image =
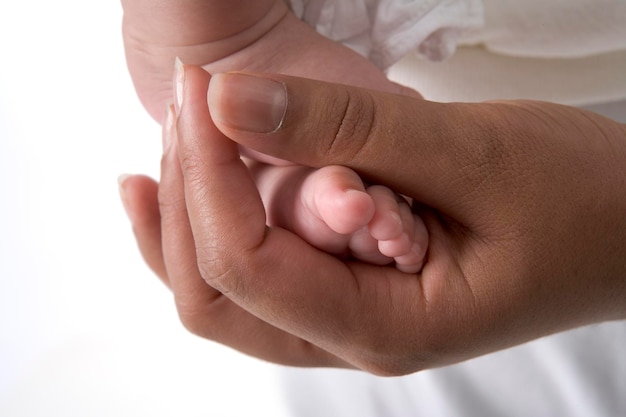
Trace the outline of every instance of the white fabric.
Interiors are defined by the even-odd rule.
[[[370,59],[382,68],[386,68],[414,50],[430,60],[439,61],[451,55],[459,42],[465,44],[480,44],[495,52],[518,56],[535,57],[581,57],[626,49],[626,0],[430,0],[290,0],[294,13],[313,26],[322,34],[334,40],[344,43]]]
[[[395,81],[410,86],[418,91],[429,100],[445,102],[457,101],[472,102],[496,99],[529,99],[549,101],[572,105],[581,105],[615,101],[626,98],[626,51],[618,51],[587,57],[557,59],[529,58],[498,54],[481,47],[459,47],[452,57],[443,62],[432,62],[409,55],[388,70],[388,76]]]
[[[485,23],[484,27],[468,31],[463,38],[465,43],[483,44],[492,51],[516,56],[561,58],[580,57],[606,53],[619,50],[626,50],[626,0],[484,0]]]
[[[415,51],[431,60],[442,60],[453,53],[458,39],[466,29],[480,27],[483,22],[482,0],[296,0],[291,0],[292,9],[295,14],[314,27],[322,34],[334,40],[345,44],[368,58],[381,68],[387,68],[411,51]]]
[[[381,417],[433,416],[442,417],[526,417],[530,416],[611,417],[626,415],[626,357],[623,350],[626,345],[626,322],[612,322],[583,328],[538,340],[521,346],[448,367],[423,372],[400,378],[380,378],[356,371],[321,369],[285,369],[281,371],[293,415],[298,417],[337,416]]]
[[[582,105],[618,101],[626,98],[626,0],[487,0],[483,0],[485,17],[484,27],[465,31],[459,45],[479,45],[485,48],[459,48],[459,53],[441,66],[408,57],[392,71],[391,77],[413,86],[429,98],[438,101],[476,101],[506,98],[525,98],[552,101],[574,105]]]
[[[496,0],[448,1],[426,0],[290,0],[294,12],[326,36],[350,46],[382,68],[386,68],[405,57],[388,71],[391,79],[418,89],[426,98],[438,101],[479,101],[498,98],[525,98],[554,101],[577,105],[619,100],[626,97],[626,0]],[[461,46],[456,54],[452,55],[457,45]],[[444,63],[436,62],[451,55]]]
[[[474,101],[523,98],[552,101],[574,105],[580,105],[623,100],[626,96],[626,0],[491,0],[484,0],[485,26],[465,32],[455,55],[444,63],[427,62],[408,55],[388,72],[391,79],[418,89],[426,98],[437,101]]]

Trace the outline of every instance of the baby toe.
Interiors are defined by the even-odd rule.
[[[368,225],[371,236],[378,240],[390,240],[399,237],[404,231],[403,221],[399,206],[398,198],[396,194],[388,188],[383,186],[371,186],[366,190],[373,200],[375,208],[374,215]]]
[[[408,234],[404,233],[402,235],[394,239],[386,240],[378,242],[378,248],[382,254],[392,258],[405,255],[411,251],[412,242]]]
[[[349,243],[350,252],[353,257],[362,261],[377,265],[385,265],[393,262],[393,258],[383,255],[379,250],[378,245],[378,241],[371,236],[366,228],[364,228],[352,234]]]

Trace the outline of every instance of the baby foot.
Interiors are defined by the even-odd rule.
[[[366,187],[355,172],[345,167],[331,166],[315,170],[304,167],[275,167],[258,164],[252,171],[266,208],[269,225],[283,227],[294,232],[309,243],[327,252],[344,257],[352,257],[372,264],[385,265],[394,262],[399,271],[414,273],[421,271],[428,245],[428,232],[421,218],[413,213],[407,201],[386,187],[377,185]]]

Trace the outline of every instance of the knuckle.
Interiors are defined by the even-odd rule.
[[[167,222],[173,219],[178,218],[180,213],[186,210],[186,204],[184,199],[178,197],[174,197],[169,194],[161,187],[159,187],[158,194],[158,200],[159,210],[162,222]]]
[[[420,355],[415,352],[417,344],[403,336],[399,333],[395,334],[390,334],[384,330],[378,329],[375,332],[370,329],[352,340],[352,345],[357,348],[353,351],[355,359],[355,365],[365,371],[374,375],[387,377],[402,376],[415,372],[420,369],[424,362]]]
[[[201,325],[206,319],[199,314],[197,309],[191,309],[186,306],[181,306],[179,305],[177,310],[180,321],[184,327],[186,329],[191,333],[198,336],[203,337],[209,338],[206,333],[206,329]]]
[[[367,150],[368,146],[375,137],[376,115],[376,102],[368,91],[352,89],[346,90],[344,95],[339,96],[333,106],[336,116],[333,120],[333,127],[334,133],[330,135],[329,140],[322,152],[324,157],[333,159],[350,160],[359,159],[363,153]]]
[[[365,371],[377,376],[388,377],[394,377],[407,375],[415,372],[419,369],[414,365],[412,361],[408,361],[405,355],[395,355],[388,352],[370,352],[367,356],[367,360],[363,361],[359,366]]]
[[[227,292],[225,281],[233,281],[227,278],[236,275],[232,273],[232,269],[228,261],[230,258],[217,243],[217,239],[209,241],[199,242],[196,249],[198,271],[207,284],[223,292]]]
[[[219,337],[219,333],[217,324],[210,313],[205,306],[199,306],[195,304],[187,303],[177,303],[177,309],[180,322],[186,330],[195,335],[210,340],[217,340]]]
[[[186,183],[196,188],[202,188],[203,185],[207,183],[206,173],[207,171],[206,163],[199,156],[194,153],[182,152],[179,159],[182,172]]]
[[[200,241],[196,241],[196,261],[199,274],[208,285],[225,295],[234,294],[240,299],[245,298],[248,292],[245,286],[246,277],[248,277],[255,274],[254,262],[250,259],[253,256],[244,256],[240,250],[232,250],[220,243],[226,240],[217,236],[212,238],[208,238]]]

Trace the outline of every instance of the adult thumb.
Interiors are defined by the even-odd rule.
[[[472,190],[481,187],[488,172],[486,164],[499,160],[493,152],[500,152],[498,143],[500,135],[492,105],[434,103],[413,97],[397,95],[342,85],[280,75],[239,73],[215,74],[210,83],[208,94],[209,109],[215,124],[227,137],[250,149],[299,164],[317,167],[333,164],[347,166],[355,170],[368,181],[386,186],[455,217],[467,212],[464,204]]]

